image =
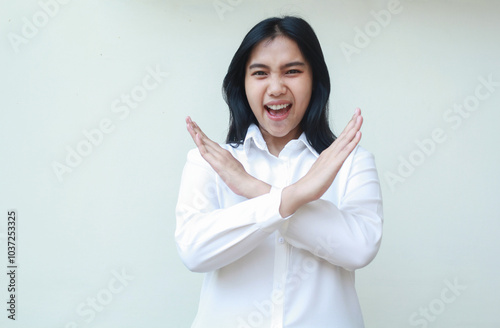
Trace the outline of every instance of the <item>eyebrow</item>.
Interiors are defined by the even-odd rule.
[[[299,61],[294,61],[296,62],[291,62],[281,66],[282,69],[285,68],[296,66],[303,66],[307,65],[303,62]],[[269,66],[259,63],[252,63],[248,68],[248,69],[259,68],[269,69]]]

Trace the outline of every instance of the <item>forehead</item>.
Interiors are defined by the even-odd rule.
[[[306,61],[296,42],[288,37],[282,36],[278,36],[273,39],[269,38],[261,41],[254,47],[249,57],[247,65],[248,66],[253,63],[260,63],[268,65],[276,64],[280,65],[295,61],[301,61],[306,63]]]

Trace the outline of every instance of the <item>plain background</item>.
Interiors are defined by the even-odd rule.
[[[385,220],[383,244],[374,262],[357,272],[357,286],[367,328],[418,327],[481,328],[499,327],[500,285],[498,260],[500,220],[498,212],[500,92],[500,3],[496,1],[400,1],[399,11],[381,26],[374,15],[389,7],[388,1],[264,1],[234,0],[206,1],[114,0],[60,1],[1,1],[0,17],[1,90],[0,143],[0,263],[7,263],[7,210],[18,210],[17,321],[8,320],[5,301],[1,309],[0,327],[46,328],[95,327],[189,327],[196,311],[202,275],[189,272],[180,261],[174,244],[175,208],[180,177],[188,150],[194,146],[185,128],[184,118],[190,114],[213,140],[224,142],[229,112],[221,96],[221,84],[231,58],[249,28],[270,15],[297,14],[311,23],[320,39],[332,79],[331,124],[338,135],[357,106],[364,114],[362,146],[375,154],[384,196]],[[7,300],[8,275],[0,274],[0,300]],[[358,43],[357,51],[348,55],[341,49]],[[69,168],[58,178],[53,165]],[[147,76],[153,69],[159,72],[156,83]],[[77,150],[85,154],[79,161],[69,153]],[[493,81],[490,90],[482,86],[481,79]],[[366,29],[371,36],[364,40],[357,34]],[[102,119],[106,133],[96,133]],[[86,138],[94,132],[94,145]]]

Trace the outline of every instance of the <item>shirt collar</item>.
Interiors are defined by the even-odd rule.
[[[300,137],[299,136],[298,142],[302,142],[311,152],[315,157],[319,157],[319,155],[318,153],[312,146],[308,141],[305,132],[303,132]]]
[[[264,139],[260,130],[256,124],[252,123],[249,127],[243,144],[245,152],[248,155],[252,141],[258,149],[269,152],[268,151],[267,145]],[[306,146],[310,150],[312,154],[318,157],[319,155],[317,152],[307,140],[306,134],[303,132],[298,139],[291,140],[285,147],[292,147],[296,149]]]

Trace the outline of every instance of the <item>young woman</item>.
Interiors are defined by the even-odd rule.
[[[349,328],[363,327],[363,320],[354,285],[354,270],[367,265],[378,252],[382,234],[382,202],[379,182],[373,156],[358,145],[361,135],[362,116],[358,108],[338,138],[331,132],[328,122],[329,75],[318,39],[309,24],[299,17],[269,18],[259,23],[247,34],[232,60],[223,84],[224,95],[230,111],[230,125],[226,145],[221,145],[209,139],[191,118],[186,118],[187,128],[197,147],[189,152],[182,177],[177,208],[176,242],[182,260],[191,271],[206,272],[198,312],[192,327],[214,328],[257,327]]]

